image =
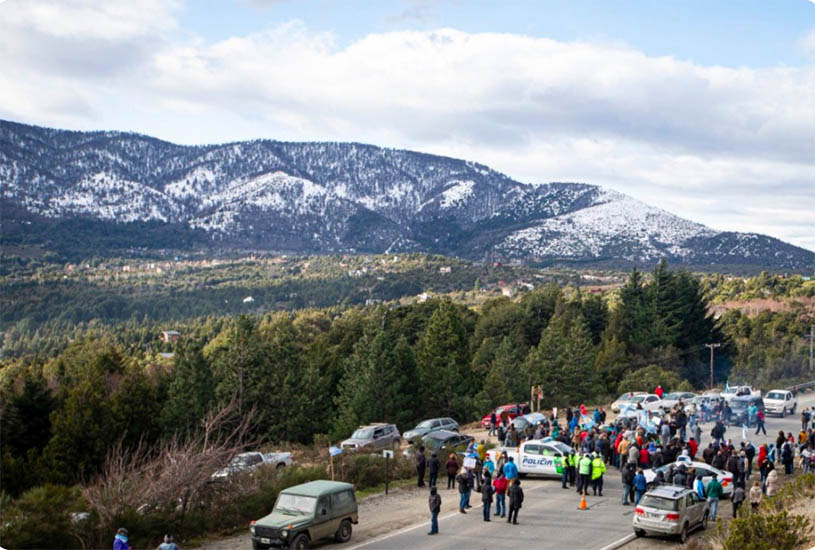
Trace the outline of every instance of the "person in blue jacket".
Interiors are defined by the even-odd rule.
[[[123,528],[119,528],[115,537],[113,546],[113,550],[130,550],[130,546],[128,542],[128,533],[127,529]]]
[[[635,506],[638,504],[646,490],[647,483],[642,469],[641,468],[637,470],[637,473],[634,479],[635,501]]]
[[[518,471],[517,466],[514,462],[514,457],[509,457],[507,462],[504,466],[504,475],[510,485],[512,481],[518,477]]]

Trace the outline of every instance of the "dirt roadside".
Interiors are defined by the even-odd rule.
[[[352,543],[358,544],[405,527],[426,521],[429,529],[428,489],[410,486],[393,490],[387,495],[381,493],[362,499],[359,504],[360,523],[354,527]],[[197,547],[200,550],[228,550],[251,549],[251,543],[248,532],[214,541],[206,542]],[[458,490],[447,490],[444,486],[440,490],[445,508],[451,508],[458,500]]]

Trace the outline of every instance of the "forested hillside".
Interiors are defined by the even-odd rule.
[[[632,271],[622,287],[604,291],[549,283],[516,296],[488,295],[475,307],[454,301],[455,294],[420,301],[191,318],[172,324],[182,334],[178,342],[160,342],[157,335],[168,326],[150,320],[111,324],[92,322],[74,330],[75,341],[56,340],[30,354],[21,343],[19,357],[4,359],[0,371],[3,488],[5,500],[29,491],[26,502],[57,490],[52,486],[83,486],[100,473],[109,454],[121,445],[125,451],[156,449],[177,434],[197,434],[204,416],[231,403],[235,420],[251,415],[253,440],[278,444],[338,441],[363,422],[392,421],[403,431],[424,418],[448,414],[463,423],[475,420],[498,403],[527,400],[531,383],[543,386],[545,407],[605,402],[624,390],[649,390],[659,382],[666,390],[702,388],[707,385],[709,356],[704,344],[719,341],[714,372],[718,383],[727,379],[767,386],[812,377],[807,366],[808,343],[802,338],[815,319],[815,311],[807,306],[815,291],[812,281],[763,275],[761,281],[697,276],[684,271],[670,271],[663,262],[650,273]],[[780,311],[751,315],[735,309],[714,315],[712,301],[719,302],[735,293],[744,297],[766,292],[797,296]],[[73,503],[80,502],[73,489],[61,495]]]

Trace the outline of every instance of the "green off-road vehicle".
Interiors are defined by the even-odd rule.
[[[358,524],[358,509],[353,486],[347,483],[319,480],[291,487],[284,490],[279,494],[273,510],[270,514],[252,523],[250,527],[253,549],[282,548],[307,549],[312,542],[332,537],[339,542],[347,542],[352,536],[352,524]]]

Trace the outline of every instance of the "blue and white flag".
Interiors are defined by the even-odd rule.
[[[335,446],[331,446],[329,449],[330,456],[336,456],[343,453],[343,450],[340,448]]]

